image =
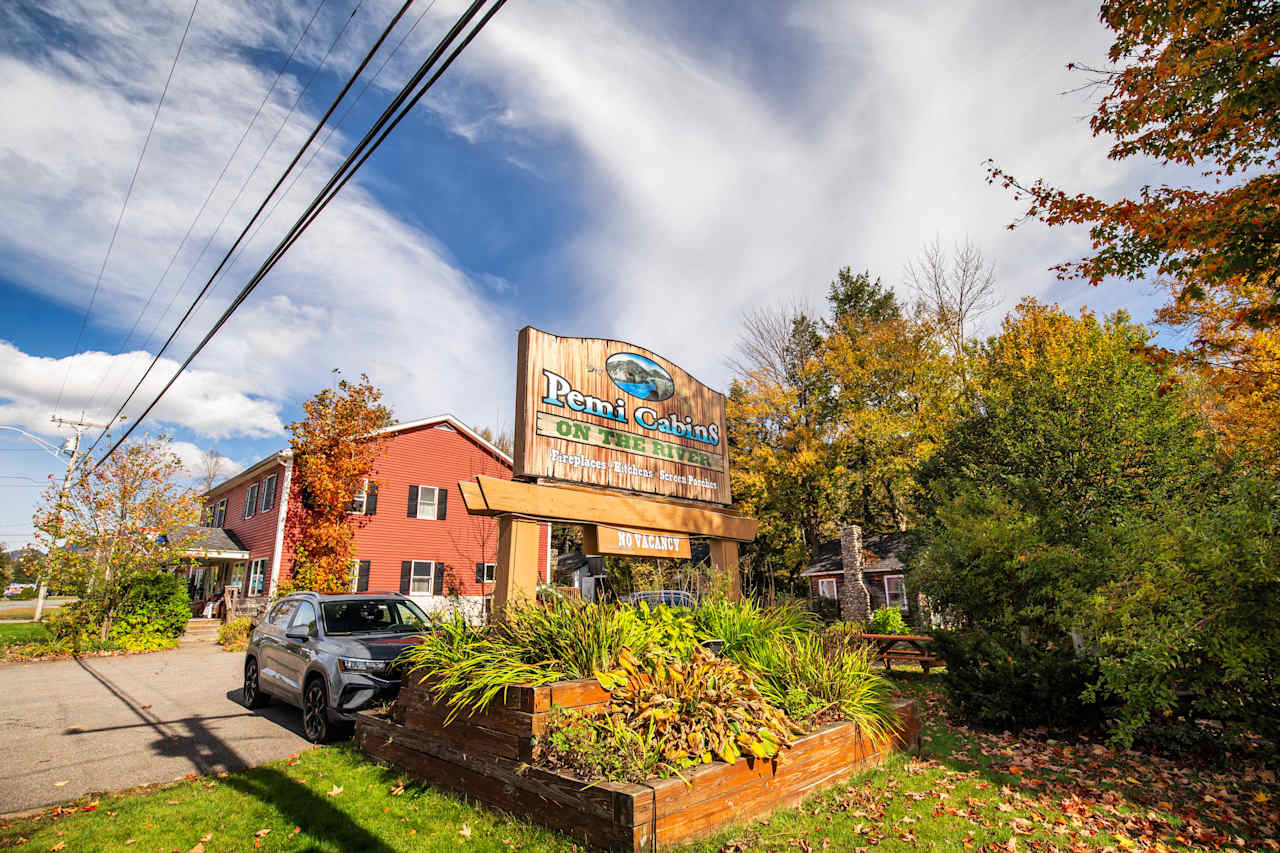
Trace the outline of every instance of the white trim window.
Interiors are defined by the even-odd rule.
[[[896,608],[906,612],[909,608],[905,584],[905,577],[901,574],[884,576],[883,582],[887,606]]]
[[[433,591],[434,570],[436,565],[435,561],[412,561],[409,589],[409,595],[431,595]]]
[[[224,527],[226,518],[227,505],[228,501],[225,497],[213,506],[212,521],[211,526],[217,528]]]
[[[262,481],[260,500],[260,512],[266,512],[274,508],[276,500],[276,494],[278,478],[277,474],[273,473]]]
[[[242,512],[242,518],[247,519],[253,517],[256,512],[257,497],[259,490],[259,483],[253,483],[246,488]]]
[[[820,598],[835,600],[838,596],[836,578],[820,578],[818,581],[818,593]]]
[[[369,483],[368,478],[362,479],[362,486],[360,491],[356,492],[352,499],[350,511],[353,514],[362,515],[366,513],[366,507],[368,495]]]
[[[248,588],[246,596],[262,596],[265,582],[266,565],[267,561],[264,557],[251,561]]]
[[[233,564],[231,580],[228,585],[241,590],[243,595],[246,564],[243,562],[237,562]]]
[[[478,565],[478,582],[486,584],[491,584],[495,583],[496,563],[482,563]]]
[[[415,517],[422,519],[436,520],[438,512],[438,488],[419,484],[417,494],[417,512]]]

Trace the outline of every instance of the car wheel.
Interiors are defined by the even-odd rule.
[[[328,717],[327,692],[322,678],[316,677],[307,682],[303,696],[303,719],[304,735],[308,741],[319,744],[327,742],[332,734],[332,726]]]
[[[256,709],[264,707],[269,704],[269,696],[261,691],[259,683],[259,671],[256,659],[250,657],[245,664],[243,689],[242,694],[243,704],[250,709]]]

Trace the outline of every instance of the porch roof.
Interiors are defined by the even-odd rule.
[[[182,552],[183,557],[247,560],[250,556],[249,552],[232,531],[224,528],[197,526],[193,526],[180,529],[174,536],[179,544],[185,546]]]

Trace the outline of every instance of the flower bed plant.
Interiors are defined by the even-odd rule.
[[[864,650],[824,643],[813,615],[796,606],[772,609],[718,598],[691,610],[594,604],[564,601],[514,608],[502,624],[473,627],[460,618],[449,618],[404,655],[410,682],[423,681],[436,701],[448,708],[446,724],[461,715],[479,715],[495,703],[502,706],[509,689],[591,678],[609,693],[610,702],[557,713],[535,743],[533,760],[589,780],[633,781],[676,774],[696,765],[719,761],[731,764],[743,755],[772,760],[797,736],[828,722],[848,720],[870,741],[885,742],[893,732],[887,682],[873,670]],[[722,644],[718,657],[702,648],[710,640]]]

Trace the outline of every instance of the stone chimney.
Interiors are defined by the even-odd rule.
[[[844,574],[844,581],[840,596],[840,615],[842,620],[866,624],[871,618],[870,595],[863,578],[864,558],[861,528],[857,525],[847,525],[840,532],[841,556]]]

